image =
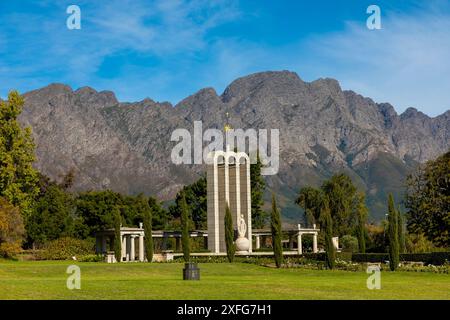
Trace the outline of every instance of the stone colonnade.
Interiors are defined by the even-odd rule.
[[[313,252],[316,253],[318,252],[317,240],[319,229],[317,229],[315,224],[313,224],[313,228],[302,228],[299,223],[297,230],[293,231],[290,230],[286,232],[289,234],[289,246],[290,250],[294,250],[294,241],[295,235],[297,238],[297,250],[298,254],[303,254],[302,243],[302,235],[313,235]],[[262,232],[254,231],[255,243],[255,249],[261,249],[261,237],[266,236],[270,236],[271,234],[267,232]]]
[[[145,261],[145,257],[144,238],[145,234],[142,226],[139,228],[128,228],[122,227],[120,233],[120,239],[117,240],[121,242],[121,255],[122,261],[131,262],[138,261],[142,262]],[[96,236],[96,252],[99,253],[105,254],[114,250],[114,241],[116,241],[113,228],[99,233]],[[109,249],[107,244],[109,239]]]

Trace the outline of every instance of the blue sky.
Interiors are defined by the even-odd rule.
[[[42,87],[53,82],[65,83],[73,87],[90,86],[98,90],[113,90],[120,101],[137,101],[148,97],[158,101],[169,101],[175,103],[204,87],[214,87],[219,95],[232,80],[250,73],[269,70],[289,70],[297,72],[303,80],[310,81],[323,77],[337,78],[344,89],[350,89],[381,102],[391,102],[399,113],[410,107],[414,107],[431,116],[441,114],[450,108],[450,2],[441,0],[417,1],[398,0],[394,1],[336,0],[332,1],[272,1],[252,0],[244,1],[164,0],[158,1],[124,0],[94,1],[14,1],[0,0],[0,96],[5,97],[10,89],[17,89],[22,92]],[[367,7],[375,3],[381,8],[382,30],[370,30],[366,27]],[[73,3],[81,8],[81,30],[68,30],[66,26],[66,8]]]

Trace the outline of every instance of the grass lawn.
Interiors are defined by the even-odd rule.
[[[201,281],[182,281],[182,263],[159,263],[148,264],[140,263],[116,264],[94,263],[76,263],[81,269],[81,290],[67,290],[66,285],[67,276],[65,268],[74,263],[69,261],[60,262],[46,261],[31,262],[0,261],[0,299],[182,299],[356,299],[450,299],[450,275],[444,274],[405,272],[381,272],[381,290],[369,290],[366,286],[367,274],[363,272],[293,269],[274,269],[250,264],[238,263],[229,264],[223,263],[200,264],[201,274]]]

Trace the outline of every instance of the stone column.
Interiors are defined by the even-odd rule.
[[[101,247],[102,243],[101,242],[101,238],[100,236],[96,236],[96,254],[101,254],[102,252],[100,251],[102,251]]]
[[[101,251],[102,253],[106,253],[107,249],[106,238],[106,236],[102,236],[102,247]]]
[[[140,234],[142,235],[139,235],[139,260],[140,262],[144,262],[144,235]]]
[[[313,252],[316,253],[318,252],[317,243],[317,233],[314,233],[313,240]]]
[[[135,260],[135,235],[131,235],[130,238],[130,261],[134,262]]]
[[[293,236],[291,235],[289,235],[289,250],[293,250]]]
[[[203,235],[204,249],[207,250],[208,248],[208,237],[204,236]]]
[[[256,249],[260,249],[260,236],[256,236],[255,239],[256,237],[255,245]]]
[[[298,233],[297,238],[297,248],[298,254],[300,254],[301,256],[302,252],[302,234],[300,233]]]
[[[124,257],[126,262],[127,253],[126,250],[127,245],[126,236],[122,236],[121,239],[121,252],[122,262],[124,259]]]
[[[116,237],[112,236],[109,236],[109,251],[114,251],[114,243],[115,239],[114,238]]]
[[[130,261],[130,255],[131,249],[130,251],[131,243],[131,239],[130,235],[126,235],[125,237],[126,247],[126,261]]]

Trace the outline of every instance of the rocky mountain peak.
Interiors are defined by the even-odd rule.
[[[450,111],[433,119],[411,107],[399,117],[390,103],[377,103],[352,91],[342,91],[338,81],[328,78],[305,83],[294,71],[271,71],[253,74],[234,80],[219,97],[213,88],[205,88],[184,99],[174,107],[168,103],[159,103],[149,99],[131,103],[119,103],[112,92],[83,87],[73,92],[69,86],[54,84],[25,94],[26,102],[20,121],[32,127],[37,147],[37,167],[45,174],[55,179],[74,168],[76,172],[75,190],[108,188],[125,193],[143,193],[155,195],[164,200],[171,199],[181,186],[192,182],[204,173],[204,165],[174,165],[171,161],[171,149],[176,144],[170,141],[171,134],[177,127],[192,130],[194,121],[203,120],[203,128],[223,128],[226,111],[234,128],[280,129],[280,166],[278,174],[267,178],[269,188],[283,196],[291,208],[283,207],[284,215],[300,215],[299,209],[293,203],[299,188],[306,185],[319,185],[323,179],[337,172],[347,172],[359,187],[367,192],[368,202],[374,211],[383,213],[387,192],[401,192],[401,184],[411,164],[431,159],[450,149]]]
[[[285,71],[268,71],[253,74],[239,78],[231,83],[224,91],[222,98],[224,102],[240,101],[243,98],[261,91],[268,92],[272,92],[272,94],[281,94],[292,89],[298,88],[305,85],[305,84],[295,72]]]

